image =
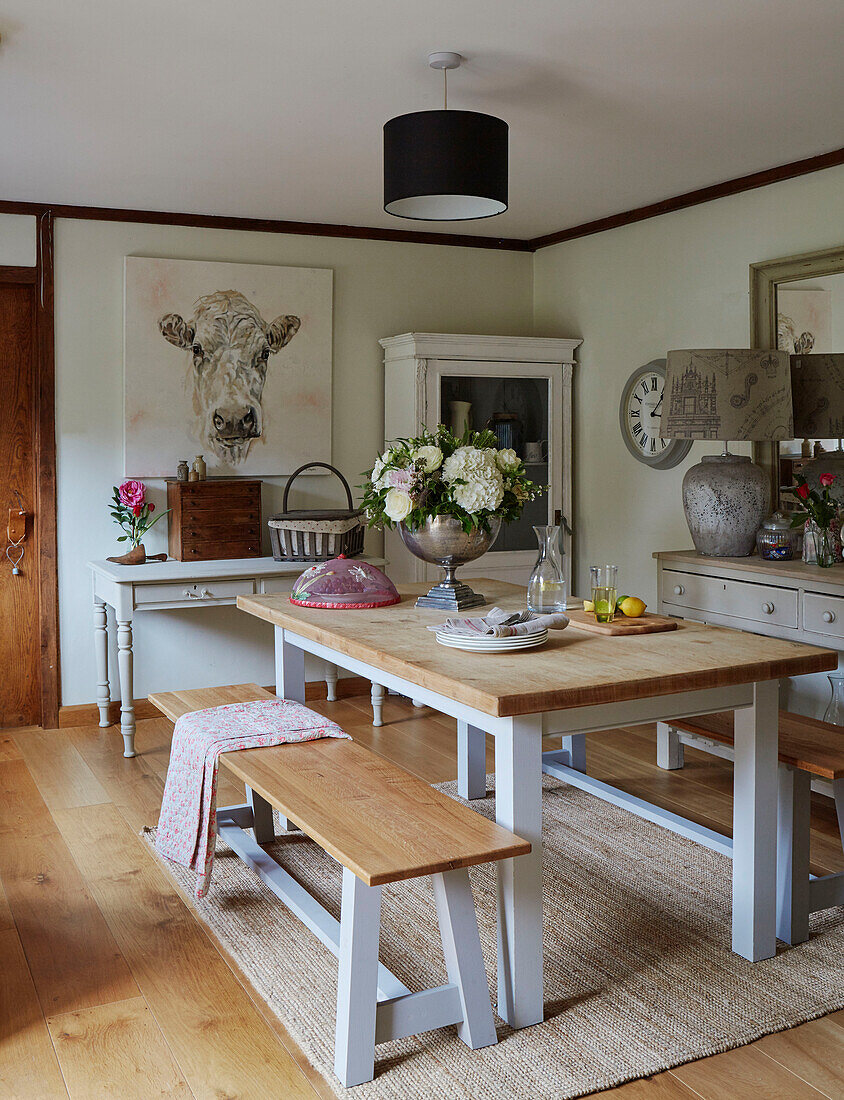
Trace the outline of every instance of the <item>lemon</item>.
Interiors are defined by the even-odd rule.
[[[619,608],[624,615],[631,618],[640,617],[646,611],[646,604],[638,597],[629,596],[620,601]]]
[[[587,612],[594,612],[595,609],[593,601],[583,599],[583,610]]]

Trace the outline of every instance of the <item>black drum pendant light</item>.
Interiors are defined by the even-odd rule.
[[[439,52],[428,55],[430,67],[443,70],[445,86],[444,109],[409,113],[391,119],[384,125],[384,210],[402,218],[439,221],[454,221],[485,218],[502,213],[508,207],[508,125],[497,117],[470,111],[448,111],[447,106],[447,71],[458,67],[462,59],[459,53]]]

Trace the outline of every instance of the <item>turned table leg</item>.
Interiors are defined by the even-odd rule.
[[[94,638],[97,681],[97,690],[96,695],[99,712],[99,726],[103,728],[110,726],[109,712],[110,696],[110,689],[108,673],[108,644],[107,611],[105,602],[95,596],[93,613],[94,623]]]
[[[382,714],[382,710],[385,693],[384,687],[372,681],[371,694],[371,702],[373,713],[373,720],[372,724],[375,728],[383,726]]]
[[[121,731],[124,741],[124,757],[135,757],[134,739],[135,731],[133,671],[132,620],[118,620],[117,640],[118,644],[118,665],[121,695]]]
[[[332,702],[336,701],[337,697],[336,691],[338,679],[338,669],[336,665],[330,662],[325,662],[324,667],[324,675],[327,693],[326,697],[328,702]]]

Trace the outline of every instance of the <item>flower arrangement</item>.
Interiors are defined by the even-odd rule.
[[[167,509],[150,521],[150,516],[155,510],[155,505],[146,500],[146,489],[143,482],[129,479],[123,482],[119,487],[114,486],[111,504],[111,516],[124,532],[116,541],[121,542],[130,541],[132,548],[139,546],[145,533],[161,518],[166,515]]]
[[[838,504],[832,499],[829,491],[837,475],[826,473],[819,476],[820,491],[811,489],[802,474],[797,476],[797,485],[783,491],[796,497],[797,510],[791,520],[791,527],[802,527],[809,518],[822,530],[827,530],[837,514]]]
[[[370,526],[393,527],[402,522],[413,531],[422,526],[429,517],[448,515],[459,519],[466,534],[478,528],[488,533],[492,516],[508,522],[518,518],[526,502],[540,495],[547,488],[528,479],[522,461],[513,449],[498,449],[495,435],[489,430],[474,432],[468,429],[459,438],[442,424],[433,432],[426,430],[417,438],[396,440],[376,461],[365,483],[362,503]]]
[[[837,502],[829,494],[836,475],[826,472],[819,476],[820,491],[810,488],[804,476],[797,475],[797,485],[783,491],[795,496],[797,508],[790,521],[793,528],[805,526],[804,561],[816,561],[821,568],[830,566],[836,561],[836,541],[840,561],[840,527],[837,522],[838,508]],[[839,532],[834,539],[830,529],[834,526]]]

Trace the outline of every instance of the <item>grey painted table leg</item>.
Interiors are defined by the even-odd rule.
[[[118,662],[121,696],[121,732],[124,742],[124,757],[135,757],[134,741],[135,735],[134,695],[133,674],[132,619],[117,621]]]
[[[306,687],[305,676],[305,654],[303,650],[286,641],[283,628],[276,626],[274,630],[276,693],[277,698],[304,703]],[[279,814],[281,828],[289,831],[297,827],[289,819]]]
[[[754,684],[754,706],[735,710],[735,760],[734,767],[732,933],[732,951],[754,962],[775,956],[776,950],[776,889],[778,758],[778,681],[769,681]]]
[[[512,718],[509,731],[495,735],[496,787],[496,818],[499,824],[532,843],[530,854],[498,862],[498,1014],[516,1029],[541,1022],[544,1014],[543,990],[542,886],[542,715],[528,715]]]
[[[465,720],[457,719],[458,794],[463,798],[469,800],[486,798],[486,744],[484,731],[468,724]]]
[[[674,770],[684,768],[684,747],[676,730],[669,723],[657,722],[657,764],[661,769]]]
[[[109,710],[110,700],[110,688],[108,672],[108,644],[107,611],[105,602],[99,598],[95,596],[93,612],[95,657],[97,676],[97,704],[99,712],[99,726],[104,729],[110,725]]]

